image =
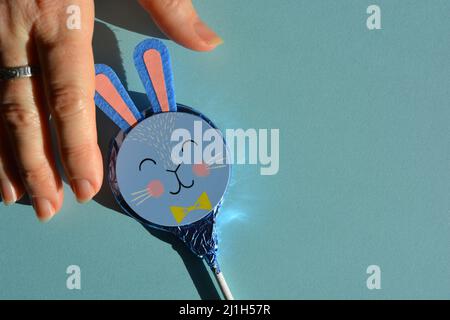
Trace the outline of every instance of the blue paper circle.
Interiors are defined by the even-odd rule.
[[[122,138],[117,152],[115,166],[115,178],[121,200],[125,202],[129,210],[140,219],[158,226],[173,227],[188,225],[202,219],[215,209],[220,203],[228,185],[231,167],[225,142],[221,134],[208,119],[190,110],[184,109],[189,112],[170,112],[153,114],[137,124]],[[175,159],[174,154],[188,158],[185,153],[189,154],[190,163],[179,163],[180,159]],[[198,152],[201,162],[195,164],[194,151]],[[160,196],[159,193],[161,185],[164,190]],[[180,149],[181,144],[183,151],[177,153]],[[179,135],[173,136],[175,130]],[[159,194],[155,197],[152,193]]]

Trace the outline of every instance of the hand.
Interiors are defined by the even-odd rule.
[[[40,75],[29,78],[0,81],[0,189],[2,200],[5,204],[13,204],[27,192],[39,219],[45,221],[53,217],[61,208],[63,201],[62,180],[56,168],[49,135],[49,115],[56,126],[58,148],[67,178],[79,202],[89,201],[99,190],[102,184],[103,166],[97,139],[94,101],[94,64],[91,44],[94,24],[94,4],[92,0],[0,0],[0,68],[28,65],[40,67]],[[222,40],[200,20],[194,9],[190,0],[140,0],[141,5],[148,11],[155,22],[171,39],[188,48],[200,51],[213,50]],[[66,27],[67,16],[66,12],[68,5],[78,5],[81,10],[81,30],[71,30]]]

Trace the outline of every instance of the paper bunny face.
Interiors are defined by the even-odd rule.
[[[202,155],[208,145],[194,139],[194,128],[201,124],[202,130],[215,130],[207,122],[196,115],[182,112],[169,112],[156,114],[138,123],[128,134],[121,145],[117,157],[116,170],[117,180],[122,196],[131,209],[142,218],[159,225],[170,226],[178,226],[192,223],[206,216],[221,200],[229,179],[230,169],[229,165],[223,164],[226,153],[226,148],[222,138],[213,153],[206,156],[198,163],[189,162],[185,163],[176,162],[172,157],[173,152],[183,155],[192,155],[195,148],[201,147]],[[188,139],[182,138],[175,142],[169,140],[175,129],[185,129],[193,137]]]
[[[129,213],[139,219],[159,226],[172,227],[188,225],[205,217],[219,205],[226,190],[230,175],[231,166],[229,165],[227,148],[221,134],[214,126],[212,122],[197,112],[187,108],[178,108],[175,99],[169,55],[165,46],[159,40],[145,40],[136,47],[134,59],[136,66],[149,98],[153,112],[146,118],[136,107],[114,72],[106,65],[96,65],[96,104],[122,129],[115,141],[117,149],[112,156],[114,174],[109,176],[115,179],[109,183],[114,184],[116,198]]]

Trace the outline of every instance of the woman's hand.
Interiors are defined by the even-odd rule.
[[[91,44],[94,24],[94,2],[90,0],[0,0],[0,68],[23,66],[39,66],[40,75],[34,77],[0,81],[0,189],[2,200],[5,204],[12,204],[28,193],[39,220],[48,221],[61,208],[63,201],[62,180],[56,168],[49,135],[49,115],[56,125],[58,148],[67,178],[79,202],[89,201],[99,190],[102,184],[103,174],[102,158],[98,147],[93,96],[95,91],[94,76],[94,64]],[[213,49],[223,41],[199,19],[190,0],[140,0],[141,5],[147,10],[161,30],[178,43],[193,50],[206,51]],[[67,6],[76,5],[80,8],[81,29],[67,29]]]

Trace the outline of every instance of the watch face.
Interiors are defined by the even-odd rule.
[[[121,196],[133,214],[144,220],[160,226],[172,227],[190,224],[203,218],[209,213],[220,203],[228,185],[231,167],[226,145],[222,135],[212,124],[199,115],[186,112],[166,112],[155,114],[141,121],[128,132],[119,147],[116,163],[116,173],[117,185]]]

